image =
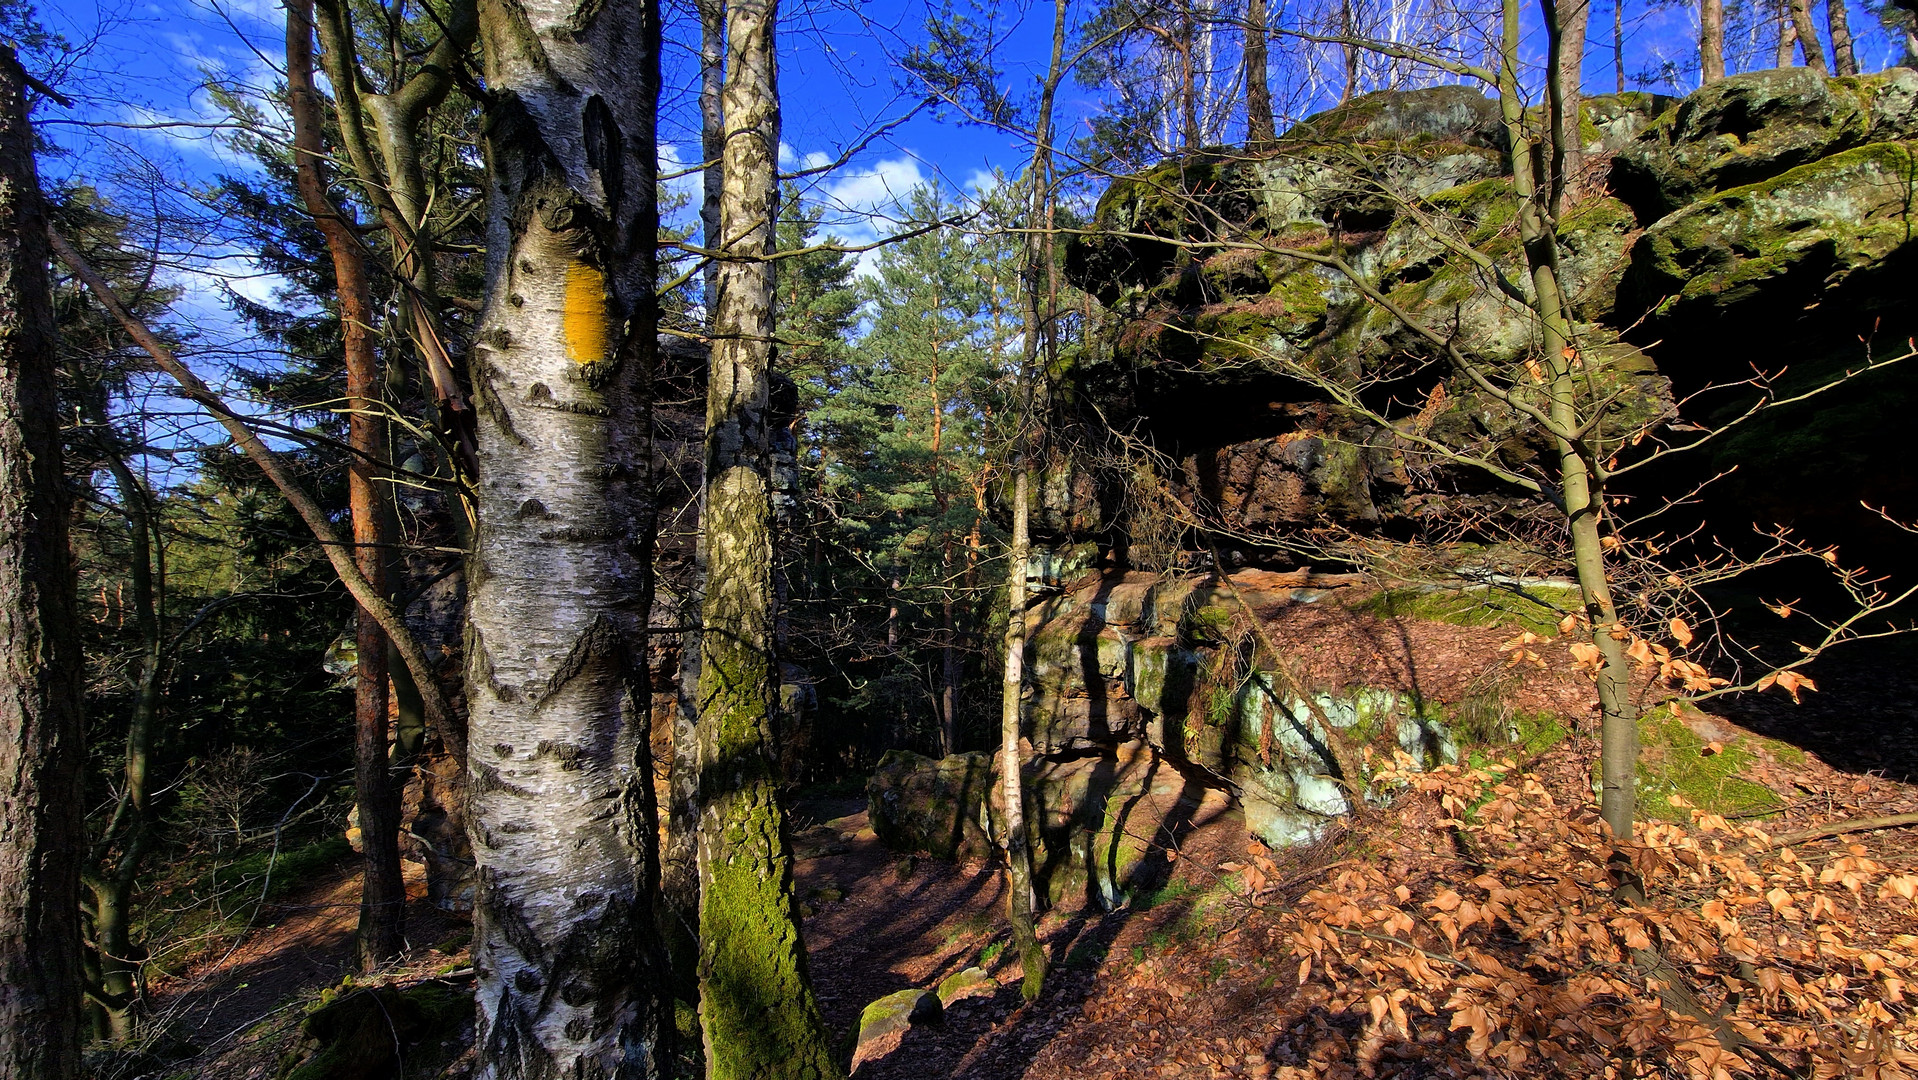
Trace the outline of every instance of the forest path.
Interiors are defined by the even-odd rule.
[[[198,1054],[171,1067],[194,1076],[224,1080],[262,1080],[272,1077],[308,1002],[321,990],[336,985],[352,970],[361,892],[360,864],[356,855],[285,898],[264,904],[250,931],[224,953],[153,989],[153,1015],[167,1026],[171,1039],[193,1045]],[[407,938],[415,958],[426,957],[443,967],[447,958],[432,949],[467,924],[465,917],[438,910],[425,902],[425,875],[420,865],[406,861],[403,866],[408,898]]]
[[[932,1080],[947,1077],[990,1080],[1035,1076],[1034,1060],[1059,1033],[1083,1021],[1084,1008],[1108,967],[1107,956],[1122,957],[1151,941],[1165,940],[1190,913],[1197,891],[1178,883],[1164,892],[1173,896],[1154,907],[1134,906],[1107,913],[1094,908],[1052,911],[1038,927],[1053,964],[1045,994],[1030,1006],[1021,1001],[1021,969],[1008,946],[1003,870],[990,862],[953,863],[903,857],[883,847],[870,828],[863,799],[802,802],[794,815],[798,895],[809,914],[804,923],[813,983],[829,1027],[851,1047],[863,1008],[880,997],[907,988],[936,989],[942,980],[971,966],[985,967],[997,988],[949,1005],[940,1024],[912,1028],[896,1050],[861,1067],[855,1080]],[[1209,868],[1243,851],[1246,834],[1242,815],[1235,809],[1203,821],[1179,839],[1178,860],[1193,870],[1174,879],[1217,877]]]

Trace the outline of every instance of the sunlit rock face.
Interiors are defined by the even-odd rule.
[[[1433,348],[1363,295],[1346,273],[1276,249],[1337,256],[1397,305],[1492,367],[1522,364],[1534,345],[1529,319],[1497,282],[1525,277],[1496,104],[1466,87],[1372,94],[1303,122],[1271,146],[1251,152],[1221,147],[1115,181],[1066,255],[1068,278],[1096,298],[1089,346],[1063,355],[1052,374],[1060,426],[1089,433],[1121,429],[1160,452],[1165,493],[1250,534],[1325,525],[1405,538],[1450,521],[1521,514],[1517,500],[1474,469],[1408,466],[1409,435],[1428,435],[1523,471],[1551,450],[1435,359]],[[1586,154],[1558,226],[1562,267],[1590,376],[1616,397],[1606,426],[1622,432],[1675,409],[1686,423],[1720,422],[1752,400],[1747,392],[1696,393],[1768,370],[1785,396],[1900,350],[1918,328],[1918,309],[1910,305],[1918,74],[1905,69],[1829,80],[1798,68],[1734,76],[1681,100],[1634,93],[1586,99],[1578,128]],[[1917,403],[1918,371],[1895,367],[1755,421],[1652,483],[1647,494],[1739,466],[1716,490],[1723,506],[1762,522],[1811,524],[1834,542],[1891,543],[1857,503],[1911,507],[1918,499],[1907,471],[1874,467],[1896,451],[1897,419]],[[1130,476],[1102,476],[1081,462],[1046,495],[1039,518],[1074,540],[1112,531]],[[1392,428],[1359,417],[1280,368],[1309,370],[1365,393]]]

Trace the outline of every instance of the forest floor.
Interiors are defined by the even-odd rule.
[[[1003,918],[1003,877],[993,866],[906,859],[879,846],[858,806],[813,805],[815,816],[848,811],[801,834],[827,851],[800,864],[800,893],[817,912],[805,922],[815,980],[828,1021],[836,1031],[852,1032],[864,1005],[900,988],[929,988],[969,965],[982,964],[994,975],[994,991],[951,1005],[941,1023],[914,1027],[890,1054],[864,1065],[855,1079],[1083,1080],[1111,1077],[1225,1078],[1485,1075],[1466,1046],[1468,1034],[1429,1020],[1361,1068],[1365,1008],[1327,1009],[1324,993],[1300,985],[1297,955],[1282,950],[1280,927],[1314,888],[1337,895],[1342,867],[1384,866],[1386,879],[1435,891],[1457,876],[1457,856],[1435,807],[1372,817],[1310,847],[1271,853],[1257,890],[1232,868],[1251,861],[1243,818],[1236,809],[1200,820],[1176,842],[1176,858],[1164,886],[1118,911],[1054,911],[1040,927],[1054,966],[1042,998],[1025,1005]],[[1880,775],[1836,770],[1815,757],[1788,755],[1761,768],[1768,785],[1799,798],[1764,827],[1776,836],[1834,821],[1918,812],[1918,787]],[[1800,860],[1817,865],[1848,856],[1871,859],[1893,876],[1918,873],[1918,850],[1908,830],[1883,830],[1797,844]],[[1520,766],[1561,799],[1588,800],[1596,740],[1577,736]],[[1894,903],[1865,904],[1852,926],[1854,946],[1908,947],[1918,920]],[[1739,739],[1748,732],[1720,720],[1722,737]],[[1548,1068],[1540,1076],[1597,1075]]]
[[[1004,918],[1004,877],[992,863],[948,863],[890,852],[873,835],[861,797],[801,799],[792,820],[812,979],[827,1023],[850,1051],[864,1007],[895,990],[930,989],[967,968],[982,967],[991,977],[974,995],[951,1003],[939,1023],[910,1028],[894,1050],[861,1066],[857,1080],[1084,1080],[1108,1077],[1248,1078],[1476,1075],[1466,1032],[1429,1019],[1394,1046],[1373,1046],[1367,1068],[1344,1065],[1364,1057],[1365,1009],[1341,1005],[1301,982],[1297,956],[1285,946],[1302,909],[1338,892],[1352,867],[1408,883],[1425,896],[1457,878],[1459,855],[1435,797],[1376,814],[1306,848],[1269,853],[1252,846],[1238,809],[1209,800],[1180,836],[1160,838],[1161,879],[1116,911],[1063,907],[1047,914],[1039,930],[1054,964],[1042,998],[1025,1004]],[[113,1076],[266,1080],[279,1074],[306,1008],[349,971],[358,897],[356,866],[349,864],[261,911],[255,929],[213,962],[154,989],[156,1011],[196,1054],[149,1070],[122,1067]],[[1917,669],[1898,662],[1902,653],[1866,648],[1852,664],[1822,666],[1819,692],[1798,712],[1750,701],[1711,721],[1727,743],[1755,729],[1812,752],[1762,755],[1754,774],[1787,805],[1763,826],[1775,836],[1834,821],[1918,812]],[[381,980],[399,985],[429,979],[471,987],[464,921],[416,900],[408,910],[413,959]],[[1883,875],[1918,875],[1918,848],[1909,829],[1857,833],[1795,845],[1801,861],[1823,865],[1848,857],[1871,860]],[[1596,743],[1588,730],[1515,767],[1535,778],[1564,807],[1589,804]],[[1854,945],[1918,942],[1916,910],[1861,898],[1847,928]],[[1264,859],[1259,882],[1248,888],[1246,865]]]
[[[143,1075],[231,1080],[270,1080],[278,1074],[281,1058],[294,1046],[305,1009],[352,971],[361,891],[359,861],[356,856],[281,899],[262,906],[251,927],[224,952],[175,978],[150,986],[155,1026],[166,1034],[146,1056],[128,1058],[99,1080],[128,1080]],[[466,969],[469,920],[427,904],[424,871],[418,863],[403,863],[408,893],[407,936],[414,947],[408,962],[387,975],[386,981],[399,982]],[[190,1046],[191,1056],[177,1056]]]

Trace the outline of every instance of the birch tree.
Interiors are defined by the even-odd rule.
[[[775,54],[776,0],[734,0],[727,4],[719,235],[722,239],[712,314],[702,517],[705,572],[697,688],[699,935],[700,1012],[708,1075],[714,1080],[833,1077],[842,1075],[808,981],[793,884],[794,862],[778,793],[773,519],[770,495],[769,386],[774,335],[773,264],[778,197],[776,168],[780,123]]]
[[[1030,468],[1025,428],[1031,419],[1031,378],[1039,363],[1051,361],[1054,303],[1057,292],[1057,270],[1052,253],[1052,216],[1055,204],[1053,165],[1053,114],[1057,92],[1066,72],[1064,56],[1068,1],[1055,0],[1053,35],[1048,72],[1041,85],[1032,157],[1028,170],[1027,238],[1023,272],[1025,296],[1024,346],[1016,393],[1017,407],[1024,410],[1014,462],[1014,516],[1009,561],[1008,610],[1004,683],[1002,688],[1001,779],[1006,824],[1005,851],[1008,868],[1008,916],[1024,970],[1023,992],[1028,1001],[1038,998],[1047,974],[1048,959],[1036,935],[1031,855],[1024,819],[1023,756],[1020,738],[1029,534]]]
[[[656,117],[660,31],[658,6],[648,0],[495,0],[479,11],[485,80],[490,92],[487,297],[471,363],[478,408],[477,537],[469,620],[470,821],[479,875],[475,952],[481,1077],[653,1077],[663,1057],[657,940],[651,904],[657,878],[643,653],[651,589],[651,538],[643,534],[650,497],[649,378],[656,351]]]
[[[79,928],[79,853],[84,845],[81,773],[85,757],[81,731],[82,661],[75,629],[74,582],[68,547],[44,213],[33,156],[34,136],[28,120],[27,77],[11,49],[0,49],[0,662],[5,691],[0,693],[0,1080],[66,1080],[79,1074],[81,963]]]

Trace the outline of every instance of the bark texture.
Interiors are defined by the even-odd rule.
[[[708,1077],[717,1080],[823,1079],[843,1075],[810,988],[793,887],[793,860],[778,792],[773,519],[770,482],[769,382],[773,339],[773,264],[779,112],[774,46],[777,11],[774,0],[735,0],[728,4],[720,233],[725,240],[718,275],[709,376],[702,523],[706,568],[697,695],[698,722],[701,1016]]]
[[[132,603],[141,640],[133,706],[128,721],[122,786],[106,834],[97,840],[82,872],[82,882],[93,901],[91,939],[94,957],[87,965],[93,1034],[97,1038],[125,1039],[133,1035],[142,982],[132,932],[135,888],[150,838],[149,769],[163,695],[162,675],[167,657],[161,617],[161,592],[164,581],[164,545],[159,542],[149,489],[127,464],[127,452],[99,399],[83,405],[83,416],[101,436],[100,454],[119,491],[131,541]]]
[[[1726,74],[1724,56],[1724,0],[1700,0],[1700,30],[1701,80],[1703,85],[1709,85],[1724,78]]]
[[[1590,0],[1545,0],[1550,22],[1548,26],[1552,83],[1549,88],[1551,127],[1548,143],[1554,165],[1549,182],[1555,197],[1580,169],[1583,149],[1579,134],[1582,88],[1582,70],[1590,18]]]
[[[1008,914],[1015,946],[1020,952],[1023,970],[1023,993],[1027,1000],[1034,1000],[1042,990],[1047,972],[1047,957],[1036,936],[1031,854],[1024,813],[1023,760],[1020,735],[1027,594],[1027,564],[1029,557],[1029,472],[1022,459],[1015,466],[1013,531],[1009,558],[1008,613],[1001,709],[1001,790],[1006,834],[1004,840],[1009,875]]]
[[[66,1080],[79,1074],[81,967],[79,875],[83,843],[81,660],[75,626],[74,578],[68,549],[67,504],[61,467],[53,328],[44,214],[34,161],[23,71],[10,49],[0,49],[0,666],[0,937],[0,1080]]]
[[[469,818],[478,874],[475,953],[481,1077],[656,1077],[664,1056],[659,961],[649,876],[657,840],[651,815],[649,730],[643,651],[651,587],[650,538],[639,534],[650,500],[646,388],[655,341],[656,129],[659,27],[657,4],[645,0],[495,0],[479,10],[486,83],[491,92],[486,145],[490,168],[487,302],[472,355],[478,429],[477,538],[469,612]]]
[[[1246,92],[1248,141],[1255,145],[1276,141],[1275,123],[1268,74],[1267,0],[1248,0],[1245,19],[1243,58]]]
[[[1828,27],[1831,35],[1836,74],[1840,76],[1853,76],[1859,73],[1853,41],[1849,26],[1846,0],[1827,0],[1826,6]]]
[[[293,0],[288,6],[286,37],[289,103],[293,121],[297,186],[306,210],[322,233],[333,265],[343,338],[352,458],[347,479],[357,567],[373,589],[386,595],[386,515],[378,470],[388,457],[385,424],[379,412],[380,366],[373,334],[374,308],[364,251],[345,216],[327,194],[321,106],[313,84],[313,0]],[[362,968],[374,971],[403,952],[405,899],[398,842],[400,805],[387,762],[388,688],[387,641],[373,614],[362,607],[357,614],[356,749],[355,788],[363,858],[358,944]]]
[[[1533,293],[1530,305],[1540,328],[1539,361],[1547,375],[1549,428],[1557,450],[1560,504],[1572,542],[1574,565],[1594,643],[1603,658],[1596,678],[1601,707],[1601,814],[1616,837],[1629,842],[1635,811],[1638,710],[1630,692],[1631,672],[1624,641],[1612,634],[1620,624],[1604,559],[1600,525],[1605,513],[1605,492],[1596,461],[1590,458],[1589,443],[1570,437],[1581,429],[1581,378],[1572,364],[1577,341],[1558,268],[1557,236],[1550,223],[1560,215],[1562,190],[1536,172],[1534,146],[1526,130],[1518,82],[1520,25],[1517,0],[1504,0],[1498,89],[1502,115],[1509,139],[1519,238],[1524,249]],[[1557,140],[1576,130],[1569,116],[1552,115],[1546,138]],[[1546,159],[1558,157],[1555,148],[1547,147]]]

